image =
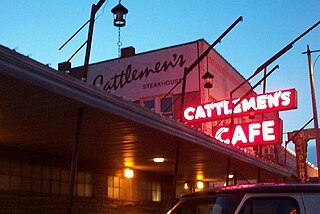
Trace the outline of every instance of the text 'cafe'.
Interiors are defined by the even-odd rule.
[[[225,100],[207,103],[192,107],[193,106],[186,107],[184,111],[184,120],[189,123],[213,121],[222,120],[228,118],[239,117],[254,114],[262,114],[270,112],[275,112],[297,108],[297,95],[296,90],[292,89],[285,90],[267,93],[244,98],[240,98],[229,100]],[[227,126],[214,126],[212,135],[218,140],[227,144],[231,143],[232,145],[241,147],[274,144],[281,144],[282,140],[282,122],[280,118],[268,119],[248,123],[234,124],[233,127]]]

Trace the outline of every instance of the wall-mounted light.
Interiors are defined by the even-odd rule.
[[[197,189],[203,189],[204,187],[204,183],[201,181],[197,181]]]
[[[134,171],[131,169],[125,169],[124,172],[124,176],[127,178],[133,178],[134,176]]]
[[[185,183],[184,184],[184,189],[187,190],[189,189],[189,186],[187,182]]]

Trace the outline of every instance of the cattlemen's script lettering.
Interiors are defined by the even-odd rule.
[[[103,87],[104,90],[116,90],[120,88],[122,88],[126,85],[134,81],[140,80],[144,78],[148,78],[150,74],[156,74],[162,72],[167,72],[169,68],[174,68],[178,66],[181,67],[185,64],[186,61],[183,54],[178,55],[173,53],[171,61],[156,62],[153,66],[147,67],[141,70],[136,69],[130,64],[125,68],[127,69],[122,70],[121,73],[116,74],[109,79],[104,79],[105,77],[101,74],[100,74],[95,77],[93,81],[93,85],[99,87]]]

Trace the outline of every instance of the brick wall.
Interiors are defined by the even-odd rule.
[[[11,213],[19,214],[26,214],[49,213],[47,214],[54,213],[67,213],[67,206],[69,199],[67,196],[59,197],[53,197],[48,195],[36,194],[38,195],[32,194],[21,194],[23,193],[17,194],[1,192],[0,197],[0,214],[13,214]]]
[[[128,213],[133,214],[162,213],[166,213],[172,205],[172,180],[167,178],[162,181],[162,202],[142,202],[107,199],[107,190],[106,175],[95,174],[94,179],[94,197],[76,197],[74,200],[74,213],[97,213],[124,214]],[[45,213],[60,214],[67,213],[69,209],[69,196],[56,196],[48,194],[24,193],[11,193],[2,191],[4,192],[0,192],[0,213],[18,213],[29,214]]]

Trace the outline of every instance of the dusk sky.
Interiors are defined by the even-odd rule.
[[[210,44],[216,40],[239,16],[243,16],[243,22],[239,23],[215,48],[222,56],[246,78],[250,76],[257,68],[310,27],[320,20],[320,5],[319,0],[246,0],[231,1],[221,0],[174,1],[164,0],[139,1],[135,0],[124,0],[120,2],[130,11],[126,17],[127,25],[121,29],[121,37],[122,47],[134,46],[138,53],[190,42],[203,38]],[[0,44],[16,51],[33,59],[56,69],[59,62],[65,61],[85,42],[87,35],[87,26],[64,48],[59,50],[60,46],[88,20],[90,16],[91,5],[96,4],[99,0],[58,0],[50,1],[26,0],[2,0],[0,10]],[[307,56],[302,54],[309,44],[311,50],[320,50],[320,25],[294,44],[293,48],[269,66],[269,70],[278,64],[280,68],[267,79],[267,90],[272,91],[291,88],[295,88],[298,92],[298,109],[280,113],[284,123],[283,130],[284,134],[283,139],[287,139],[286,133],[294,130],[298,130],[313,117],[312,111]],[[113,26],[113,17],[110,11],[119,1],[108,0],[98,12],[95,24],[91,58],[90,62],[97,62],[118,57],[118,28]],[[319,96],[320,72],[320,52],[312,54],[315,76],[316,92]],[[83,65],[84,59],[84,47],[71,61],[73,67]],[[316,164],[315,149],[315,142],[310,140],[308,150],[308,160]],[[317,95],[318,110],[320,107],[320,99]],[[257,78],[250,82],[253,86],[259,78]],[[261,93],[262,89],[257,87],[256,93]],[[314,127],[312,122],[307,128]]]

